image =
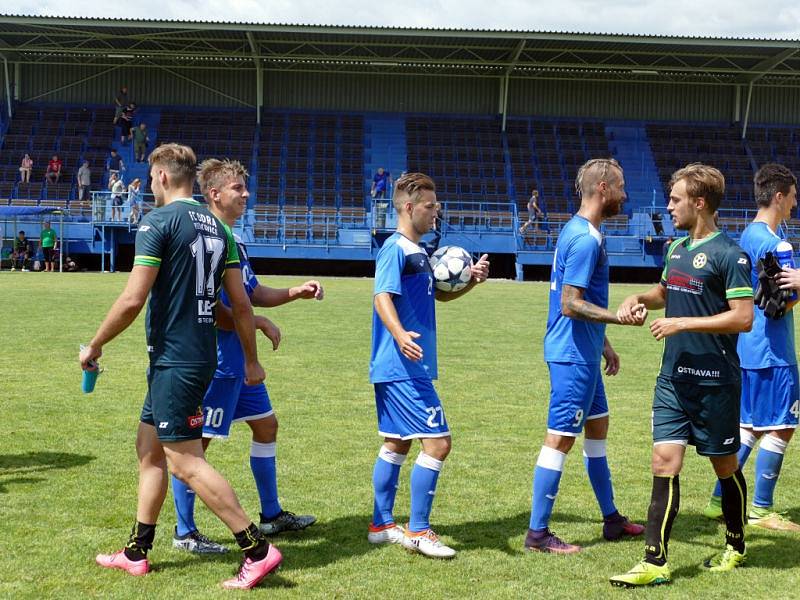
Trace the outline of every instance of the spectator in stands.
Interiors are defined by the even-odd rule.
[[[528,219],[519,229],[520,234],[522,234],[533,224],[534,232],[538,231],[538,221],[543,215],[543,211],[539,208],[538,204],[539,192],[535,187],[531,192],[531,196],[527,204]]]
[[[655,235],[659,237],[663,235],[664,231],[663,226],[663,215],[659,212],[655,211],[650,214],[654,230]]]
[[[130,140],[132,136],[131,131],[136,109],[135,103],[130,103],[125,108],[120,117],[121,134],[120,143],[124,144],[126,140]]]
[[[132,135],[134,146],[135,162],[144,162],[146,154],[147,144],[150,140],[149,139],[147,125],[143,122],[133,130]]]
[[[52,159],[49,161],[45,177],[50,184],[55,184],[59,182],[62,172],[63,163],[62,162],[58,155],[53,155]]]
[[[116,125],[120,117],[129,103],[128,92],[127,86],[123,85],[117,93],[114,99],[115,107],[115,113],[114,117],[113,124]]]
[[[88,161],[83,161],[82,165],[79,169],[77,173],[78,200],[83,201],[88,199],[91,185],[91,172]]]
[[[129,185],[127,189],[128,195],[128,202],[130,210],[129,221],[132,224],[138,224],[141,217],[141,210],[140,206],[141,200],[140,188],[141,182],[140,178],[135,178]]]
[[[370,194],[372,198],[385,198],[387,195],[392,182],[391,174],[382,167],[377,170],[377,172],[373,178]]]
[[[19,170],[20,172],[20,182],[26,184],[30,182],[30,178],[33,166],[33,161],[29,154],[25,153],[21,162]]]
[[[109,188],[111,192],[112,221],[122,221],[123,194],[125,193],[125,187],[124,183],[119,175],[113,175],[109,181]]]
[[[49,221],[44,221],[40,235],[40,244],[44,257],[45,271],[54,272],[54,257],[57,244],[57,235],[55,230],[51,228]]]
[[[15,271],[18,265],[21,271],[28,272],[29,268],[28,269],[31,253],[30,242],[26,237],[25,230],[20,230],[17,237],[14,241],[12,256],[12,264],[11,271]]]
[[[109,175],[109,177],[116,175],[119,177],[120,173],[125,170],[125,166],[120,155],[118,154],[116,150],[112,149],[110,155],[110,156],[107,160],[106,164]],[[109,180],[109,186],[110,184],[110,178]]]

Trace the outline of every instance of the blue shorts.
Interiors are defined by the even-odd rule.
[[[581,364],[548,362],[551,387],[550,401],[548,417],[548,433],[576,437],[582,432],[585,421],[603,417],[609,414],[607,400],[599,364]]]
[[[740,425],[757,431],[796,428],[800,414],[800,388],[798,384],[798,367],[794,366],[779,366],[760,369],[742,369],[741,410]]]
[[[251,421],[270,416],[274,413],[267,391],[263,383],[255,386],[244,385],[244,377],[214,377],[206,392],[203,402],[205,417],[202,436],[206,438],[228,438],[231,424],[238,421]]]
[[[439,398],[430,379],[420,378],[390,382],[374,383],[379,433],[382,437],[403,439],[446,437],[450,435],[444,412]]]

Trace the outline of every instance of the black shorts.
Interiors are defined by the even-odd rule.
[[[44,248],[43,246],[44,261],[47,262],[51,262],[53,261],[54,249],[53,247],[49,248]]]
[[[654,444],[670,442],[695,445],[698,454],[705,456],[723,456],[737,453],[740,447],[739,428],[740,406],[740,384],[702,386],[687,382],[675,381],[659,376],[656,382],[653,405],[652,424]]]
[[[112,196],[112,206],[115,207],[120,207],[124,204],[122,196]]]
[[[148,390],[140,418],[141,422],[154,426],[159,440],[166,442],[172,442],[201,439],[204,420],[202,408],[203,399],[214,374],[216,366],[195,366],[151,366],[147,372]]]

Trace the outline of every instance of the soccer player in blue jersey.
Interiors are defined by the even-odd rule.
[[[739,466],[743,468],[756,443],[760,439],[755,466],[755,485],[752,506],[749,512],[749,524],[768,529],[800,531],[800,527],[772,509],[774,492],[787,446],[797,426],[800,413],[800,391],[794,339],[793,311],[789,310],[777,320],[767,317],[762,309],[755,307],[753,329],[739,336],[737,347],[742,371]],[[758,212],[741,236],[739,244],[750,258],[752,283],[755,289],[758,283],[758,262],[769,252],[776,254],[780,243],[791,249],[779,225],[790,218],[797,203],[797,179],[784,165],[768,164],[760,168],[754,178],[754,189]],[[718,482],[704,514],[711,519],[722,519],[721,488]]]
[[[310,515],[299,515],[283,510],[278,498],[276,464],[276,440],[278,424],[264,383],[252,386],[244,383],[244,356],[237,332],[219,328],[217,336],[217,368],[203,401],[205,417],[203,429],[203,445],[206,449],[213,438],[227,438],[233,422],[245,421],[252,430],[250,464],[261,503],[259,530],[268,535],[304,529],[315,522],[316,518]],[[238,161],[208,159],[201,164],[198,176],[200,188],[212,213],[230,227],[243,215],[249,196],[246,183],[247,171]],[[244,289],[255,307],[276,307],[298,299],[323,298],[323,288],[318,281],[308,281],[299,286],[281,289],[260,285],[250,264],[246,247],[239,237],[234,235],[239,255]],[[194,520],[194,492],[180,480],[173,477],[173,492],[177,516],[177,524],[173,541],[173,547],[199,553],[226,552],[226,547],[212,541],[199,532]],[[279,347],[281,332],[271,321],[261,316],[255,316],[256,325],[272,342],[274,351]],[[224,306],[229,306],[228,296],[223,292],[220,297]]]
[[[527,550],[570,555],[581,550],[579,546],[564,542],[549,529],[549,522],[557,494],[565,460],[577,437],[585,429],[584,453],[586,469],[603,517],[603,536],[609,540],[642,534],[643,527],[630,521],[619,513],[614,502],[611,478],[606,455],[606,440],[609,424],[609,413],[601,372],[601,356],[606,360],[606,375],[616,375],[619,370],[619,358],[605,335],[605,325],[621,323],[616,315],[608,310],[609,266],[603,237],[599,230],[603,220],[619,213],[625,200],[623,170],[614,159],[592,159],[579,168],[575,185],[582,202],[579,211],[561,230],[555,250],[551,277],[548,320],[544,343],[544,357],[549,369],[551,388],[547,433],[534,470],[530,522],[524,545]],[[637,312],[636,326],[644,323],[645,313]]]
[[[397,231],[385,241],[376,258],[370,382],[374,384],[379,434],[385,438],[373,470],[374,510],[368,534],[370,543],[400,543],[408,549],[430,557],[451,558],[457,552],[442,543],[431,528],[429,520],[439,474],[451,447],[451,437],[443,408],[432,382],[437,376],[436,334],[434,300],[448,301],[459,297],[487,279],[489,268],[488,256],[484,254],[472,268],[472,280],[462,291],[446,294],[436,290],[427,253],[419,246],[421,237],[433,227],[438,207],[434,182],[423,173],[408,173],[399,178],[394,188],[393,203],[398,216]],[[411,511],[409,523],[404,529],[394,523],[393,509],[400,470],[414,439],[420,439],[422,447],[411,473]]]
[[[242,287],[238,252],[229,228],[192,197],[197,158],[190,147],[164,143],[149,156],[151,184],[157,208],[146,215],[137,233],[134,266],[125,288],[88,345],[79,354],[83,370],[97,368],[91,363],[102,355],[102,347],[131,325],[150,296],[145,324],[150,364],[147,373],[148,390],[140,417],[136,445],[139,462],[139,484],[136,520],[127,545],[121,552],[97,555],[96,562],[102,567],[122,570],[137,577],[149,572],[148,551],[152,548],[156,524],[168,487],[168,471],[192,487],[211,510],[230,528],[246,556],[238,576],[222,583],[226,589],[250,589],[280,564],[282,557],[245,514],[228,482],[206,462],[201,441],[203,396],[216,366],[215,322],[217,298],[221,285],[229,295],[236,328],[245,354],[245,381],[254,386],[263,381],[265,374],[257,359],[252,308]]]

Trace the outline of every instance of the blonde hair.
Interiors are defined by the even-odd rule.
[[[609,171],[613,173],[612,167],[622,173],[622,168],[618,161],[612,158],[598,158],[588,160],[579,169],[575,181],[575,190],[579,197],[592,193],[594,187],[597,183],[604,182],[608,182]],[[616,173],[613,174],[616,178]]]
[[[395,208],[398,212],[402,210],[403,202],[403,196],[407,196],[415,205],[421,200],[423,191],[430,191],[435,192],[435,183],[429,176],[422,173],[406,173],[399,178],[395,184],[392,201]]]
[[[244,166],[237,160],[224,159],[222,160],[212,158],[203,161],[200,165],[198,175],[198,181],[201,193],[205,196],[212,187],[218,189],[223,186],[225,182],[240,177],[245,178],[248,176],[248,172]]]
[[[686,191],[690,198],[704,198],[711,214],[719,208],[725,192],[725,180],[723,174],[716,168],[700,163],[691,163],[673,173],[669,183],[671,189],[678,182],[682,180],[686,182]]]
[[[197,167],[197,160],[194,151],[188,146],[172,143],[168,143],[157,147],[148,157],[148,162],[151,167],[157,165],[165,169],[176,183],[191,183],[194,181]]]

